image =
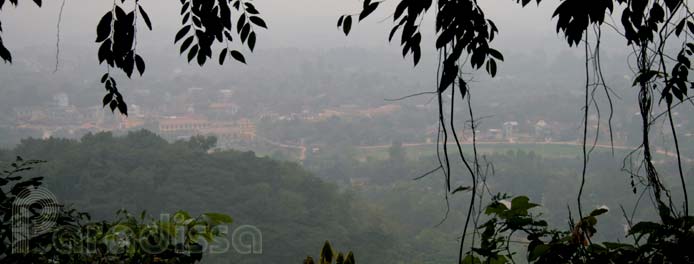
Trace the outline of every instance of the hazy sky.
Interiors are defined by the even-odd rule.
[[[353,33],[347,38],[336,28],[336,21],[341,14],[358,12],[361,2],[356,0],[345,1],[341,0],[256,0],[255,3],[270,27],[268,31],[258,33],[258,49],[280,47],[304,47],[308,49],[315,49],[337,47],[351,47],[386,48],[398,51],[397,43],[387,44],[387,34],[393,23],[389,16],[394,9],[395,1],[386,1],[379,10],[363,23],[353,26]],[[500,48],[517,49],[524,46],[549,50],[561,49],[565,46],[554,30],[554,22],[550,22],[554,3],[548,3],[539,8],[531,4],[524,9],[510,0],[484,0],[484,5],[487,15],[495,21],[500,29],[501,34],[496,43]],[[44,1],[44,7],[40,9],[27,2],[22,2],[17,9],[7,6],[0,16],[3,23],[5,42],[9,47],[28,46],[38,46],[42,48],[54,48],[56,35],[56,23],[61,0]],[[66,0],[61,32],[64,43],[92,43],[95,36],[95,26],[100,18],[109,8],[112,2],[101,0]],[[146,50],[149,42],[157,44],[171,44],[177,28],[180,28],[179,1],[171,0],[141,0],[153,21],[154,32],[143,32],[139,35]],[[431,37],[433,33],[433,23],[424,23],[425,35]],[[92,53],[96,53],[97,45],[93,45]]]
[[[260,65],[252,56],[275,54],[267,50],[278,48],[300,48],[306,57],[320,57],[323,51],[335,48],[352,47],[365,48],[373,52],[382,52],[386,59],[403,62],[403,66],[411,67],[411,58],[400,60],[401,52],[399,41],[388,43],[387,36],[393,24],[390,16],[399,0],[384,1],[380,8],[366,20],[353,26],[351,35],[347,37],[335,26],[339,15],[360,12],[361,0],[255,0],[255,4],[269,26],[269,30],[259,30],[255,54],[247,55],[249,66],[225,65],[225,70],[246,69],[256,69],[274,66],[271,64]],[[573,57],[581,58],[583,49],[571,49],[555,30],[555,22],[551,16],[557,2],[546,1],[538,8],[533,2],[524,8],[510,0],[481,0],[486,15],[496,23],[500,32],[493,45],[505,55],[506,61],[500,68],[500,74],[527,74],[519,72],[511,72],[511,68],[524,71],[536,65],[517,65],[528,62],[528,57],[540,59],[539,63],[557,61],[575,66],[581,66],[567,52],[574,53]],[[55,61],[56,39],[58,12],[62,0],[44,1],[44,6],[39,8],[29,1],[21,2],[17,9],[7,4],[0,14],[0,18],[4,30],[2,34],[6,46],[12,51],[16,61],[31,57],[36,58],[33,53],[41,53],[39,61],[27,61],[33,65],[41,65],[43,72],[52,71]],[[172,42],[180,26],[180,3],[176,0],[140,0],[152,19],[154,30],[150,33],[141,22],[138,34],[138,52],[146,59],[148,71],[157,69],[172,73],[180,68],[195,69],[196,65],[186,65],[186,60],[178,56],[178,47]],[[111,7],[113,1],[97,0],[66,0],[61,26],[61,61],[69,61],[82,69],[95,69],[98,65],[95,27],[99,20]],[[423,29],[422,62],[416,71],[426,70],[433,71],[435,61],[433,11],[422,25]],[[603,51],[612,53],[610,49],[624,49],[622,45],[603,46]],[[84,72],[84,80],[98,78],[99,74]],[[433,73],[430,82],[436,82]],[[207,65],[206,70],[215,65]],[[56,74],[65,74],[61,70]]]

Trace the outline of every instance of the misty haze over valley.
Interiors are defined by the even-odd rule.
[[[204,67],[174,40],[181,27],[181,2],[164,0],[114,1],[68,0],[13,4],[0,0],[0,42],[12,53],[12,60],[0,65],[0,157],[3,216],[1,263],[74,263],[303,263],[343,261],[350,257],[361,263],[512,263],[694,263],[694,256],[681,250],[694,242],[694,222],[687,194],[694,186],[694,107],[686,93],[694,84],[685,78],[691,71],[688,59],[694,51],[694,21],[679,8],[670,15],[670,1],[645,1],[649,7],[666,9],[675,33],[675,19],[684,20],[682,32],[661,47],[657,37],[641,46],[625,40],[622,13],[629,5],[616,0],[614,12],[598,27],[591,24],[572,47],[569,30],[557,27],[556,9],[575,0],[522,4],[506,0],[479,1],[479,8],[498,30],[492,47],[504,55],[501,59],[489,53],[481,67],[470,67],[477,57],[468,48],[457,61],[453,83],[442,85],[447,73],[446,60],[455,48],[437,48],[437,22],[446,1],[434,1],[431,12],[419,19],[421,59],[413,66],[414,47],[404,53],[400,33],[388,41],[399,0],[379,2],[378,10],[360,22],[357,18],[372,1],[289,1],[269,0],[240,1],[250,20],[248,1],[259,10],[267,30],[254,21],[253,44],[249,44],[232,18],[233,47],[243,52],[244,64],[232,52],[223,66],[218,63],[219,50],[231,44],[216,43]],[[99,23],[117,5],[142,21],[142,7],[151,19],[152,30],[143,22],[136,24],[136,51],[147,64],[143,74],[138,63],[131,77],[122,67],[100,62]],[[31,227],[28,235],[21,233],[22,223],[35,223],[36,208],[19,202],[35,196],[11,188],[13,181],[29,181],[19,187],[50,193],[54,203],[38,202],[43,213],[58,208],[47,232]],[[135,243],[122,226],[133,234],[154,231],[179,239],[153,254]],[[95,223],[105,230],[92,241],[83,233],[59,232],[61,226],[80,228]],[[111,77],[128,111],[111,105]],[[20,232],[34,248],[29,252],[14,252]],[[344,14],[355,16],[348,37],[345,30]],[[210,2],[217,10],[240,0]],[[202,226],[205,232],[188,232],[188,226]],[[651,243],[647,254],[633,248]],[[644,52],[649,53],[649,65],[641,64]],[[78,212],[88,213],[90,218],[79,218]],[[688,81],[676,84],[677,76]]]

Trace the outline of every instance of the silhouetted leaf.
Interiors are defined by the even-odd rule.
[[[488,54],[493,57],[501,61],[504,61],[504,58],[502,54],[498,51],[490,48],[489,50],[488,48]]]
[[[259,14],[258,10],[256,9],[255,8],[251,3],[247,2],[245,3],[244,3],[246,10],[249,14]]]
[[[246,39],[247,39],[250,32],[250,24],[246,24],[242,29],[240,35],[241,38],[241,42],[244,43]]]
[[[648,82],[654,77],[660,73],[657,71],[649,70],[644,73],[638,75],[635,79],[633,83],[633,87],[634,86],[642,82]]]
[[[353,252],[351,251],[347,254],[344,264],[356,264],[355,258]]]
[[[652,21],[661,22],[664,20],[665,14],[664,10],[662,8],[659,4],[655,3],[651,9],[650,14],[650,18]]]
[[[133,56],[129,55],[124,58],[124,62],[121,65],[122,70],[125,72],[129,79],[131,77],[134,70],[134,68],[135,60]]]
[[[609,211],[607,210],[609,209],[603,208],[599,208],[594,210],[590,213],[590,216],[598,216],[603,214]]]
[[[646,234],[654,232],[660,229],[661,225],[656,223],[644,221],[643,221],[636,224],[632,227],[631,228],[628,233],[631,235],[634,234]]]
[[[139,55],[135,55],[135,62],[137,69],[141,76],[143,74],[145,70],[145,63],[143,59]]]
[[[413,54],[413,61],[415,66],[419,63],[421,56],[421,52],[419,46],[415,46],[412,50]]]
[[[495,36],[495,35],[498,31],[498,29],[493,21],[488,19],[487,21],[490,27],[491,27],[490,31],[490,35],[489,40],[492,41],[494,40]]]
[[[346,34],[344,35],[348,35],[351,28],[352,22],[352,17],[350,16],[346,16],[343,22],[343,32]]]
[[[205,53],[202,48],[201,48],[197,55],[197,61],[200,66],[203,66],[205,63],[207,59],[207,57]]]
[[[111,48],[111,41],[110,39],[106,39],[101,45],[98,51],[97,55],[100,65],[104,60],[108,61],[111,56],[110,52]]]
[[[181,15],[185,13],[187,11],[190,4],[190,2],[185,2],[182,7],[181,10]]]
[[[244,57],[239,51],[233,50],[230,53],[233,58],[242,63],[246,64],[245,58]]]
[[[139,6],[139,10],[146,25],[151,31],[152,29],[152,27],[150,19],[148,15],[145,11],[141,6]]]
[[[528,251],[528,260],[533,261],[546,254],[547,251],[550,250],[550,245],[540,244],[530,248],[529,246]]]
[[[185,50],[189,49],[188,48],[191,44],[193,42],[194,36],[190,36],[183,42],[181,46],[180,51],[181,55]]]
[[[109,36],[111,32],[112,12],[109,11],[103,16],[97,25],[97,35],[96,42],[101,42],[107,39]]]
[[[128,115],[127,106],[127,104],[125,102],[121,101],[117,104],[117,107],[120,113],[126,116]]]
[[[195,56],[197,55],[199,47],[197,46],[199,45],[195,45],[189,50],[188,57],[188,62],[192,61]]]
[[[112,112],[116,110],[114,109],[116,109],[118,104],[116,103],[118,102],[111,100],[113,101],[110,101],[109,105],[110,109]]]
[[[186,25],[180,29],[176,35],[174,43],[176,43],[186,35],[189,31],[191,27],[190,25]]]
[[[366,5],[362,11],[359,16],[359,21],[363,20],[365,18],[369,15],[374,11],[376,10],[380,2],[376,2]]]
[[[219,12],[222,23],[225,29],[231,30],[232,28],[232,23],[231,18],[232,18],[231,14],[231,10],[228,4],[228,1],[222,0],[218,0]]]
[[[125,20],[127,16],[127,13],[119,6],[115,6],[115,12],[116,16],[115,17],[117,21],[120,20]]]
[[[397,20],[402,15],[404,11],[408,6],[409,1],[400,1],[396,8],[393,16],[394,20]]]
[[[474,50],[470,58],[471,66],[477,69],[478,69],[484,64],[485,60],[485,55],[482,51],[478,50],[475,51]]]
[[[254,32],[251,32],[248,38],[248,43],[247,43],[250,50],[253,51],[255,46],[256,40],[256,36]]]
[[[195,16],[192,16],[192,20],[194,25],[198,28],[202,28],[202,23],[199,17]]]
[[[490,77],[495,77],[497,72],[497,65],[495,61],[496,60],[490,59],[487,61],[486,68],[487,72],[492,76]]]
[[[246,21],[246,17],[245,14],[242,14],[239,18],[237,22],[237,33],[240,33],[242,29],[245,25]]]
[[[219,224],[224,223],[228,224],[233,222],[233,221],[232,217],[229,216],[224,214],[216,213],[204,213],[203,215],[213,221],[213,224]]]
[[[686,20],[683,19],[676,25],[675,30],[675,34],[679,37],[684,28]]]
[[[223,65],[228,51],[227,48],[224,48],[220,54],[219,57],[219,64],[222,65]]]
[[[3,44],[4,43],[0,42],[0,58],[2,58],[7,64],[7,62],[12,63],[12,57],[10,52],[6,48]]]
[[[261,17],[254,16],[250,16],[249,18],[252,23],[258,26],[263,28],[267,28],[267,26],[263,19],[259,18]]]
[[[105,88],[108,92],[109,91],[113,90],[115,84],[116,83],[112,81],[110,77],[109,80],[107,80],[105,84]]]
[[[321,263],[331,263],[333,259],[333,251],[331,246],[329,242],[327,241],[326,241],[321,251],[320,258]]]
[[[459,76],[458,81],[458,86],[461,94],[461,98],[464,98],[466,96],[468,87],[467,86],[466,82],[461,78]]]
[[[394,36],[394,35],[397,31],[399,27],[399,25],[395,25],[397,26],[394,26],[391,30],[389,34],[389,36],[388,40],[391,41]]]
[[[103,98],[102,100],[103,106],[104,108],[107,104],[111,103],[111,102],[113,98],[113,93],[107,93]]]
[[[454,81],[457,75],[458,70],[458,66],[454,64],[454,60],[445,60],[444,63],[443,71],[438,89],[438,93],[445,91]]]
[[[315,264],[315,263],[312,257],[310,256],[306,256],[308,257],[304,260],[303,264]]]
[[[440,49],[453,40],[455,36],[455,31],[450,29],[446,30],[443,30],[439,35],[437,39],[436,38],[435,47],[438,49]]]
[[[471,187],[467,186],[461,186],[457,187],[454,191],[453,189],[452,194],[454,194],[458,192],[464,191],[468,191],[471,190]]]
[[[515,211],[518,211],[525,212],[530,209],[538,206],[538,204],[531,203],[529,202],[529,198],[525,196],[520,196],[513,198],[511,202],[511,209]]]

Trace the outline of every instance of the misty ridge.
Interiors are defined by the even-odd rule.
[[[1,229],[0,263],[550,263],[694,263],[694,221],[687,191],[694,187],[694,107],[687,93],[694,85],[690,79],[694,26],[687,0],[581,2],[577,0],[547,1],[339,1],[156,0],[95,1],[79,0],[0,2],[0,105]]]

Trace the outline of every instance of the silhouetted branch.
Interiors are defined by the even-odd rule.
[[[387,98],[383,100],[391,102],[394,101],[399,101],[410,98],[423,95],[430,94],[435,94],[438,92],[432,91],[428,92],[422,92],[409,95],[398,98],[393,99],[389,99]]]
[[[62,0],[58,15],[58,19],[56,25],[56,50],[55,63],[55,67],[53,73],[57,72],[59,68],[59,64],[60,44],[60,37],[62,16],[66,0]]]

